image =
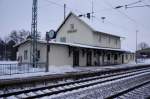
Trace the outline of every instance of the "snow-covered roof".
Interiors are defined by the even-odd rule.
[[[51,44],[55,44],[66,45],[74,47],[79,47],[83,48],[96,49],[106,50],[117,51],[124,51],[122,52],[126,51],[122,49],[108,48],[102,47],[87,45],[83,44],[71,43],[57,42],[52,41],[48,42]]]
[[[104,47],[94,46],[82,44],[76,43],[72,43],[62,42],[58,42],[57,40],[57,42],[54,40],[50,41],[49,40],[49,44],[52,44],[63,45],[75,47],[85,48],[94,49],[104,50],[117,51],[124,52],[128,52],[130,51],[122,50],[124,49],[110,48]],[[32,41],[28,39],[28,40],[25,41],[19,44],[15,45],[15,47],[19,47],[19,46],[28,42],[30,42]],[[45,40],[38,40],[38,43],[46,44],[48,42]]]
[[[73,16],[86,26],[92,31],[93,31],[94,34],[95,32],[104,34],[113,36],[118,37],[122,37],[117,34],[119,33],[112,33],[110,29],[111,28],[108,29],[107,27],[107,29],[103,27],[105,27],[104,24],[98,24],[101,23],[97,21],[93,21],[88,19],[84,17],[79,17],[74,14],[75,13],[70,12],[66,18],[58,28],[56,32],[58,33],[58,32],[61,28],[66,22],[69,18],[71,16]]]

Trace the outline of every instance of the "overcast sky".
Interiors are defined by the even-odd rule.
[[[140,0],[93,0],[94,10],[94,14],[95,18],[93,18],[93,23],[95,24],[95,28],[98,25],[103,32],[107,32],[125,37],[125,39],[122,39],[122,49],[125,49],[133,51],[135,50],[136,42],[135,36],[136,34],[136,30],[138,30],[138,43],[143,42],[147,42],[150,46],[150,7],[138,7],[125,9],[124,7],[119,9],[114,9],[112,8],[120,5],[124,5],[128,4],[133,3]],[[42,36],[44,36],[46,31],[52,29],[56,30],[62,22],[64,17],[63,12],[63,4],[65,3],[67,6],[67,14],[71,11],[75,13],[76,15],[83,14],[88,13],[86,12],[91,12],[92,6],[92,0],[38,0],[38,29],[42,34]],[[4,37],[8,35],[12,30],[19,30],[23,29],[31,31],[32,8],[32,0],[0,0],[0,37]],[[142,2],[132,5],[133,6],[150,5],[150,0],[142,0]],[[103,24],[101,17],[106,17]]]

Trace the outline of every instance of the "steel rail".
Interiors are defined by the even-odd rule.
[[[134,90],[139,88],[148,84],[150,84],[150,80],[148,81],[147,81],[143,83],[132,87],[117,93],[118,94],[115,94],[105,98],[106,99],[113,99],[123,95]]]
[[[132,73],[127,75],[127,72],[118,74],[106,75],[105,75],[101,77],[95,77],[81,80],[73,81],[74,82],[69,82],[61,84],[54,85],[42,87],[41,88],[37,88],[26,90],[15,92],[4,94],[0,95],[0,99],[2,97],[7,97],[15,95],[18,95],[24,93],[24,94],[26,93],[40,91],[38,90],[42,91],[46,89],[49,89],[61,87],[75,84],[82,83],[94,80],[106,78],[117,76],[121,75],[126,74],[126,75],[120,77],[112,78],[101,81],[91,83],[83,85],[81,85],[65,89],[54,91],[47,93],[39,94],[41,95],[30,96],[27,98],[26,99],[32,98],[36,98],[50,95],[57,94],[63,92],[69,91],[77,89],[91,86],[97,84],[103,83],[109,81],[120,79],[122,78],[131,76],[135,75],[146,72],[142,70],[144,69],[141,70],[137,70],[131,71],[129,72]],[[135,73],[138,72],[141,71],[140,73]]]

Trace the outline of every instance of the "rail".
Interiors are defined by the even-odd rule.
[[[1,95],[0,94],[0,98],[3,97],[8,97],[14,95],[12,96],[16,95],[25,94],[32,93],[32,95],[31,96],[27,95],[24,96],[26,97],[21,97],[27,99],[35,98],[39,98],[45,96],[47,96],[60,93],[63,92],[71,91],[76,89],[83,88],[98,84],[103,83],[110,81],[119,79],[131,76],[137,75],[142,73],[149,72],[149,70],[140,70],[142,71],[137,70],[139,71],[134,71],[133,73],[133,71],[130,73],[124,73],[114,74],[108,75],[104,75],[100,77],[95,77],[84,79],[79,80],[71,82],[69,82],[61,84],[54,85],[43,87],[30,89],[28,90],[19,91],[5,94]],[[40,92],[44,91],[44,93],[38,93],[40,94],[35,93],[38,91],[42,91]],[[66,86],[68,87],[65,87]],[[60,88],[61,87],[63,88]],[[48,91],[45,91],[46,90]]]

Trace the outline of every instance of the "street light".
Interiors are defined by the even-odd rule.
[[[47,44],[46,42],[47,47],[46,58],[46,70],[44,71],[48,72],[49,70],[49,56],[50,46],[49,41],[52,39],[54,39],[56,34],[54,30],[50,30],[49,32],[46,32],[46,38]]]

